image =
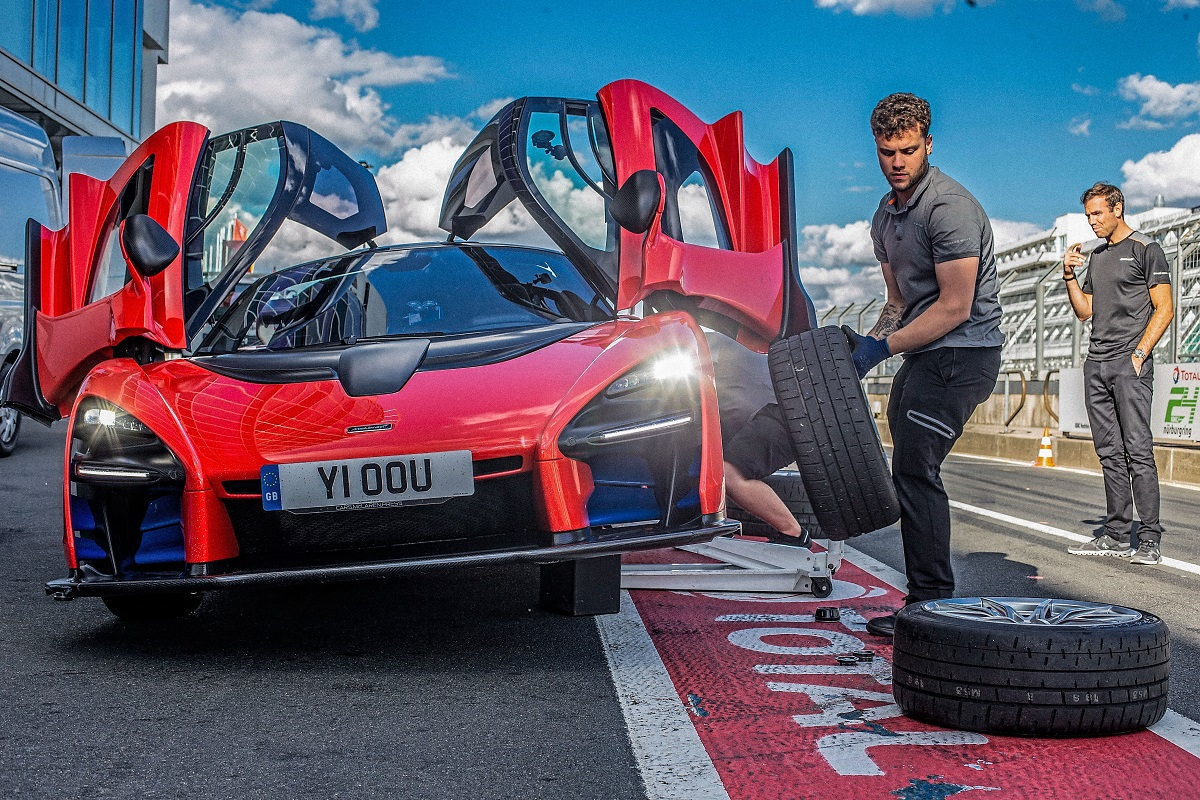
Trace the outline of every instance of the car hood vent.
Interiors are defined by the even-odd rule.
[[[299,383],[339,379],[347,395],[356,397],[389,394],[399,391],[416,372],[482,366],[515,358],[562,340],[598,324],[590,323],[560,323],[529,328],[423,339],[385,339],[340,346],[278,351],[256,351],[192,357],[191,362],[214,373],[245,382],[260,384]]]

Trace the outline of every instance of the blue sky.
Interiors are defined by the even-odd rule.
[[[627,1],[601,3],[383,2],[376,0],[264,0],[226,3],[173,0],[171,64],[161,70],[160,122],[189,115],[211,125],[242,123],[228,106],[229,92],[236,92],[245,110],[304,121],[378,166],[405,212],[429,214],[399,182],[413,184],[418,166],[450,161],[499,100],[527,94],[590,97],[608,81],[631,76],[658,85],[710,122],[736,108],[745,113],[748,148],[762,162],[788,146],[796,153],[800,223],[828,235],[816,238],[838,253],[812,252],[812,263],[829,268],[862,265],[861,226],[887,187],[875,162],[867,121],[874,102],[892,91],[914,91],[933,104],[934,163],[972,190],[998,225],[1018,232],[1049,227],[1058,214],[1078,210],[1079,193],[1097,179],[1115,181],[1129,193],[1133,210],[1160,192],[1175,206],[1200,204],[1200,0],[981,0],[973,7],[963,0],[789,0],[733,3]],[[241,60],[253,83],[217,63],[224,51]],[[204,94],[195,84],[224,81],[225,92]],[[409,221],[402,229],[419,234],[423,221]],[[857,246],[840,241],[853,233]]]

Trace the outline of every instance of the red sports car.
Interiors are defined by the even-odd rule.
[[[601,90],[596,101],[524,97],[502,109],[465,151],[447,188],[440,224],[451,234],[448,243],[377,247],[373,240],[385,231],[384,208],[370,172],[320,136],[294,123],[278,122],[219,136],[194,123],[173,123],[149,137],[108,182],[72,175],[68,225],[58,232],[28,223],[25,346],[4,387],[6,402],[45,422],[70,417],[64,484],[65,552],[69,574],[46,587],[58,599],[99,595],[118,617],[168,617],[190,612],[206,591],[253,584],[353,579],[430,568],[519,561],[543,563],[543,602],[571,614],[616,611],[620,552],[707,540],[738,529],[725,515],[719,427],[711,364],[699,321],[763,352],[774,339],[810,329],[814,311],[796,277],[790,153],[762,166],[745,153],[739,113],[708,125],[652,86],[622,80]],[[562,251],[468,241],[515,199]],[[271,248],[319,235],[336,241],[346,253],[260,274]]]

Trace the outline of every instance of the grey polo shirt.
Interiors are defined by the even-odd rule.
[[[898,206],[894,191],[882,198],[872,221],[872,238],[876,259],[890,266],[905,304],[901,327],[920,315],[937,299],[940,293],[934,269],[935,264],[967,257],[979,257],[974,298],[969,318],[941,338],[911,352],[919,352],[944,347],[990,347],[1003,345],[1004,336],[1000,329],[1001,311],[998,299],[998,282],[990,221],[978,201],[960,184],[931,166],[906,206]]]
[[[1102,361],[1130,356],[1144,333],[1154,310],[1148,291],[1150,287],[1170,283],[1170,269],[1163,250],[1159,244],[1141,232],[1135,231],[1117,244],[1103,244],[1089,255],[1086,274],[1081,287],[1084,292],[1092,295],[1092,324],[1088,347],[1088,359]]]

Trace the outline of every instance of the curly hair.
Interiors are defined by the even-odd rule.
[[[873,135],[887,139],[893,138],[913,128],[917,129],[923,138],[929,134],[931,123],[931,110],[927,101],[911,93],[893,93],[879,102],[871,114],[870,123]]]
[[[1097,197],[1102,198],[1106,201],[1110,211],[1114,211],[1118,202],[1124,207],[1124,199],[1123,194],[1119,188],[1113,185],[1102,182],[1097,182],[1083,193],[1081,197],[1081,203],[1086,206],[1089,201]]]

